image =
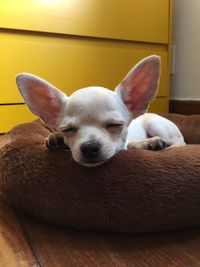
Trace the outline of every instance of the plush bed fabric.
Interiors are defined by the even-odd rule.
[[[38,121],[18,126],[5,135],[0,143],[0,193],[10,203],[19,208],[43,219],[67,226],[87,229],[126,232],[145,232],[158,231],[186,227],[200,224],[200,115],[185,116],[169,114],[165,116],[177,124],[182,131],[188,144],[182,147],[153,152],[154,151],[136,150],[122,151],[105,164],[94,168],[84,167],[74,162],[69,151],[64,150],[58,151],[49,151],[44,144],[44,140],[50,132]]]

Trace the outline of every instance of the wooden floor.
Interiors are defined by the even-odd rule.
[[[146,267],[150,266],[155,267],[178,266],[185,267],[200,266],[200,228],[196,228],[159,234],[134,235],[114,234],[107,234],[73,230],[43,222],[32,218],[10,207],[0,199],[0,267],[30,267],[34,266],[57,267],[89,267],[102,266],[123,267],[127,266],[134,267]]]

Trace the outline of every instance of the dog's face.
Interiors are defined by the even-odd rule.
[[[123,103],[115,93],[105,88],[97,87],[89,87],[77,91],[68,98],[67,103],[64,109],[62,118],[59,124],[58,130],[63,133],[65,142],[70,148],[73,156],[76,161],[87,166],[100,164],[112,157],[117,152],[122,149],[123,149],[126,138],[128,125],[131,120],[131,116],[127,109],[123,107]]]
[[[126,140],[128,126],[132,119],[144,113],[155,95],[158,83],[160,68],[160,59],[156,56],[151,56],[138,63],[128,74],[117,87],[115,91],[100,87],[91,87],[80,89],[68,97],[66,95],[44,80],[30,74],[25,73],[17,75],[17,84],[20,91],[31,111],[40,117],[47,126],[53,130],[61,132],[64,137],[65,144],[70,148],[74,160],[85,166],[95,166],[101,164],[109,159],[124,147]]]

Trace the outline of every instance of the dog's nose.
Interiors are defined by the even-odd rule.
[[[80,146],[80,149],[84,157],[91,160],[92,159],[93,159],[97,158],[100,154],[100,150],[101,146],[99,142],[95,141],[88,141],[84,143]]]

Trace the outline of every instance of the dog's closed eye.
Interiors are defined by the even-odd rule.
[[[106,124],[106,129],[111,132],[116,133],[121,131],[123,127],[124,123],[122,122],[114,122]]]
[[[78,131],[78,127],[69,127],[61,129],[61,132],[67,134],[71,135],[76,133]]]

